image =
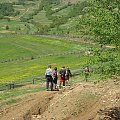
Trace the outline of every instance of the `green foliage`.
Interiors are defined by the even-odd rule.
[[[110,51],[109,49],[107,50],[102,49],[101,51],[101,49],[96,51],[95,52],[95,56],[97,56],[96,64],[98,64],[97,68],[99,73],[109,76],[116,75],[120,75],[120,70],[119,67],[120,69],[119,55],[116,53],[119,52],[113,49],[114,50],[111,49]]]
[[[52,14],[56,13],[60,11],[69,7],[70,6],[71,6],[73,5],[69,3],[65,5],[54,10],[53,10]]]
[[[92,4],[90,8],[89,6],[88,13],[83,16],[80,20],[79,27],[81,30],[82,31],[86,34],[93,36],[95,41],[99,42],[101,44],[116,44],[114,45],[119,46],[120,44],[119,40],[120,38],[120,16],[119,11],[114,10],[117,9],[119,10],[118,6],[119,2],[120,1],[114,0],[109,0],[111,1],[105,0],[103,1],[95,0],[90,4]]]
[[[58,5],[56,4],[60,4],[60,0],[42,0],[41,3],[42,4],[45,6],[47,5],[51,6],[50,5],[54,4]]]
[[[5,28],[7,31],[9,28],[9,26],[7,24]]]
[[[89,6],[89,3],[86,1],[81,1],[83,2],[79,2],[77,3],[72,5],[71,10],[68,15],[68,18],[74,17],[82,14],[86,14],[85,13],[84,9]]]
[[[13,7],[13,4],[11,3],[0,3],[0,16],[10,16],[10,15],[14,16],[18,14],[20,13],[17,11],[16,10],[16,13]]]
[[[18,4],[26,5],[25,4],[25,0],[18,0]]]
[[[38,29],[37,34],[43,34],[47,33],[48,29],[49,31],[49,26],[45,25],[39,24],[39,28]]]
[[[52,22],[50,26],[51,28],[61,26],[59,25],[63,24],[67,22],[67,18],[64,16],[56,16],[52,17],[53,24]]]
[[[71,35],[72,31],[74,31],[74,34],[77,30],[76,26],[75,28],[76,22],[75,24],[76,20],[74,20],[74,26],[69,23],[72,21],[69,19],[80,15],[85,14],[85,10],[84,9],[89,6],[89,3],[86,1],[81,1],[75,4],[73,4],[69,3],[64,6],[57,9],[51,12],[53,12],[53,13],[58,11],[58,13],[60,9],[61,10],[65,9],[69,7],[67,14],[59,14],[55,13],[57,14],[53,14],[57,16],[52,16],[51,19],[53,22],[54,23],[51,23],[50,27],[52,28],[56,28],[55,29],[51,29],[51,30],[50,32],[54,34],[69,35],[67,34]],[[64,24],[66,24],[65,26],[66,27],[61,27],[62,25],[64,26]],[[69,20],[70,22],[68,22]]]

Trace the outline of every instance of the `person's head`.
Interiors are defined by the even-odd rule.
[[[51,68],[53,66],[49,65],[48,64],[48,68]]]
[[[69,70],[69,67],[67,67],[67,70]]]
[[[61,67],[64,69],[65,67],[66,66]]]
[[[57,70],[57,67],[55,67],[54,70]]]

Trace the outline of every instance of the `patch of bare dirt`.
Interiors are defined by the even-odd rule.
[[[1,30],[0,33],[15,33],[15,31],[3,30]]]
[[[111,80],[103,82],[98,83],[96,84],[88,82],[88,83],[84,82],[71,86],[67,86],[59,91],[43,91],[36,93],[30,94],[30,96],[22,102],[4,109],[5,110],[1,110],[1,118],[0,120],[120,120],[119,118],[120,112],[120,84],[120,79],[115,79],[117,80]]]

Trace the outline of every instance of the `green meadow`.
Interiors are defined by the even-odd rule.
[[[68,66],[73,70],[80,69],[82,69],[83,66],[89,62],[88,56],[84,55],[84,52],[94,47],[94,46],[78,42],[74,42],[62,40],[54,39],[46,37],[34,36],[18,36],[14,37],[10,36],[12,37],[1,37],[0,40],[0,72],[0,83],[4,83],[14,81],[24,81],[29,80],[35,77],[40,76],[44,76],[45,69],[46,69],[49,64],[52,64],[53,68],[56,66],[58,67],[58,71],[63,65]],[[79,51],[81,51],[81,53],[75,53]]]

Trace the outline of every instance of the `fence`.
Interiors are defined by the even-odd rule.
[[[43,55],[34,56],[28,57],[23,57],[14,59],[10,59],[2,60],[0,62],[2,63],[11,62],[25,60],[30,60],[37,59],[42,57],[55,56],[67,55],[72,54],[82,54],[86,52],[84,51],[80,50],[82,51],[74,51],[70,52],[56,53]]]
[[[18,81],[9,82],[2,84],[0,84],[0,91],[8,90],[20,87],[27,85],[40,83],[41,81],[41,83],[44,82],[45,82],[45,76],[41,76],[39,77],[35,77],[29,80],[25,81],[18,82]],[[81,69],[76,69],[78,70],[73,70],[72,73],[73,78],[74,76],[79,75],[83,72]]]

